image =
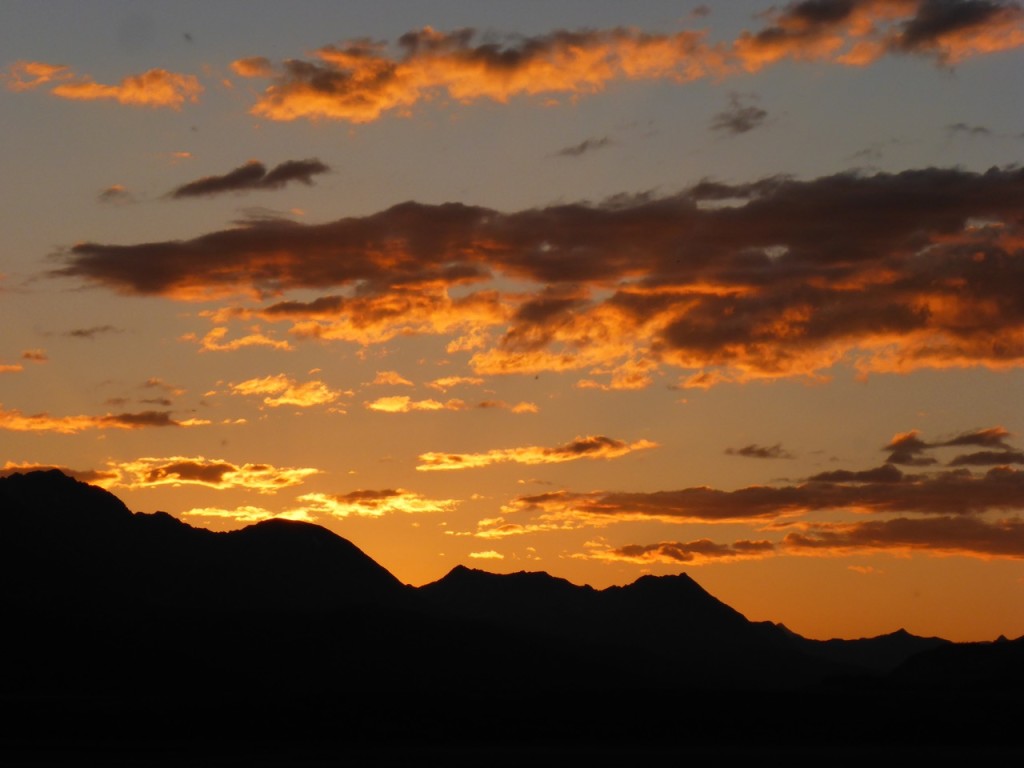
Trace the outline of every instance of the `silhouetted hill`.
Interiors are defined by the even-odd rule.
[[[132,513],[114,495],[51,470],[0,477],[0,575],[9,587],[0,598],[0,604],[45,607],[139,610],[329,610],[351,605],[376,604],[401,599],[408,588],[353,544],[317,525],[273,519],[237,531],[218,533],[192,527],[164,513]]]
[[[372,751],[386,744],[480,745],[482,762],[494,764],[497,745],[526,744],[551,749],[596,745],[631,756],[743,748],[758,754],[779,748],[939,743],[974,747],[983,742],[1003,750],[1021,746],[1008,722],[1021,690],[1022,641],[962,645],[900,633],[861,640],[811,641],[770,622],[751,622],[684,575],[640,578],[632,584],[598,590],[540,573],[495,574],[461,567],[419,589],[404,585],[350,542],[318,526],[272,519],[228,534],[193,528],[164,513],[132,513],[114,495],[51,470],[0,477],[0,653],[0,752],[54,743],[74,745],[222,741],[235,751],[298,744],[335,753],[344,745]],[[48,728],[50,742],[33,735]]]

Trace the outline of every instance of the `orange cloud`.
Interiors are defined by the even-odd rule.
[[[126,77],[117,85],[104,85],[85,78],[60,84],[51,90],[54,95],[69,99],[89,101],[98,100],[114,100],[122,104],[135,106],[179,108],[187,100],[195,103],[203,89],[195,76],[179,74],[160,69],[153,69],[139,75]]]
[[[100,416],[77,415],[73,416],[51,416],[46,413],[23,415],[19,410],[4,410],[0,404],[0,430],[31,432],[54,432],[62,434],[70,434],[93,429],[138,429],[150,427],[185,426],[194,426],[209,423],[202,420],[191,419],[182,421],[174,420],[167,411],[148,411],[131,413],[107,414]]]
[[[584,458],[593,459],[608,459],[617,458],[635,451],[657,447],[656,443],[646,440],[628,443],[604,436],[578,437],[570,443],[554,447],[542,447],[534,446],[506,449],[498,449],[476,454],[459,454],[430,452],[419,455],[420,463],[416,468],[421,471],[453,470],[483,467],[498,463],[510,462],[530,465],[558,463]]]
[[[408,396],[386,396],[367,403],[366,407],[371,410],[387,413],[405,413],[416,411],[464,410],[469,407],[463,400],[451,399],[443,403],[432,399],[414,401]]]
[[[387,489],[385,490],[360,490],[340,495],[332,495],[317,493],[302,495],[299,499],[311,514],[343,518],[351,516],[368,517],[380,517],[392,514],[434,514],[454,511],[460,503],[455,499],[429,499],[417,493],[401,489]]]
[[[182,341],[195,341],[199,343],[202,351],[234,351],[248,347],[267,347],[283,350],[289,350],[293,347],[288,341],[271,339],[256,328],[246,335],[230,340],[224,341],[230,330],[226,327],[217,327],[212,329],[201,338],[192,333],[186,334],[182,337]]]
[[[685,31],[672,35],[655,35],[629,29],[578,32],[558,31],[545,36],[511,40],[506,46],[477,40],[473,29],[444,34],[429,27],[403,35],[397,43],[401,53],[392,58],[384,44],[361,39],[316,50],[312,61],[288,60],[275,71],[269,61],[259,56],[234,62],[233,69],[238,75],[273,79],[251,112],[273,120],[334,119],[358,123],[373,121],[389,111],[402,113],[419,102],[443,95],[462,103],[483,99],[504,102],[516,96],[594,93],[614,80],[663,78],[683,82],[725,71],[724,53],[704,43],[702,33]]]
[[[454,387],[463,385],[474,386],[478,386],[484,383],[484,379],[479,377],[450,376],[436,379],[426,384],[427,387],[444,392]]]
[[[315,522],[312,518],[304,515],[299,511],[273,512],[264,508],[248,505],[231,509],[212,507],[194,508],[183,512],[182,516],[187,518],[196,517],[211,520],[227,519],[245,525],[276,518],[294,520],[299,520],[305,522]]]
[[[256,318],[265,323],[288,323],[292,339],[379,344],[401,336],[423,334],[447,337],[449,355],[466,354],[473,376],[582,371],[579,387],[630,390],[649,386],[666,367],[680,369],[680,387],[706,387],[725,383],[791,377],[820,380],[841,363],[862,374],[973,366],[1006,369],[1024,365],[1024,303],[1015,289],[1024,238],[1016,203],[1024,193],[1024,170],[1009,168],[978,173],[937,169],[870,175],[847,173],[806,181],[775,177],[745,184],[702,182],[676,195],[554,206],[505,214],[480,207],[407,203],[372,215],[315,225],[261,220],[189,240],[127,245],[75,245],[57,275],[90,279],[127,293],[168,295],[182,300],[239,294],[262,297],[315,288],[340,291],[305,302],[286,298],[261,308],[236,308],[208,314],[218,325],[199,341],[205,349],[233,349],[245,345],[291,346],[254,328],[230,343],[226,323]]]
[[[995,2],[937,2],[933,0],[828,0],[824,2],[795,2],[768,12],[769,26],[755,33],[745,32],[734,42],[733,50],[746,70],[753,71],[783,59],[820,60],[855,66],[864,66],[889,53],[911,53],[932,56],[944,64],[955,64],[971,57],[1015,48],[1024,44],[1024,10],[1017,3]]]
[[[0,364],[0,373],[14,373],[23,371],[24,367],[20,364],[14,363],[16,364]]]
[[[175,73],[162,69],[152,69],[142,74],[126,77],[117,85],[106,85],[95,82],[91,77],[76,75],[69,67],[38,62],[22,62],[15,63],[9,69],[6,77],[8,89],[18,91],[34,89],[44,85],[53,85],[49,92],[59,97],[76,100],[113,100],[126,105],[138,106],[179,108],[186,100],[196,102],[203,89],[195,76]]]
[[[372,384],[376,385],[415,386],[412,382],[402,376],[395,371],[378,371]]]
[[[266,464],[249,463],[238,465],[228,461],[198,457],[173,456],[164,458],[148,457],[114,465],[121,478],[117,484],[129,488],[144,488],[165,485],[199,485],[220,490],[239,488],[257,491],[261,493],[274,493],[281,489],[301,484],[308,477],[320,471],[314,468],[281,468]]]
[[[649,545],[627,545],[619,547],[593,547],[585,553],[573,555],[578,558],[599,560],[609,562],[624,562],[638,564],[659,563],[673,565],[685,564],[690,565],[700,565],[715,562],[730,562],[738,560],[761,559],[774,555],[777,546],[769,540],[741,540],[728,544],[720,544],[706,538],[687,542],[661,542]]]
[[[504,559],[504,555],[493,550],[487,550],[485,551],[470,552],[468,556],[474,559]]]
[[[18,92],[34,89],[46,84],[66,80],[75,76],[68,66],[47,64],[43,62],[18,61],[8,67],[8,70],[4,77],[8,89]]]
[[[271,407],[289,406],[308,407],[328,404],[335,401],[342,393],[331,389],[325,383],[315,380],[299,384],[284,374],[279,374],[255,379],[250,379],[230,386],[233,394],[252,396],[266,395],[263,399],[264,404]]]
[[[503,41],[485,39],[471,28],[444,33],[429,27],[404,34],[390,48],[385,42],[359,39],[317,49],[309,60],[290,59],[277,66],[263,56],[233,61],[232,70],[241,77],[268,79],[270,84],[250,111],[271,120],[324,119],[366,124],[388,114],[407,115],[418,103],[448,100],[464,104],[484,99],[504,103],[515,97],[542,97],[548,104],[555,98],[597,93],[616,81],[663,79],[681,83],[757,70],[782,60],[820,61],[862,67],[889,53],[909,53],[931,56],[948,65],[971,57],[1019,47],[1024,41],[1024,12],[1016,2],[937,2],[933,0],[820,0],[790,3],[761,15],[769,24],[756,32],[745,31],[730,42],[708,43],[704,32],[683,30],[672,34],[655,34],[627,28],[576,31],[560,30],[532,37],[511,37]]]

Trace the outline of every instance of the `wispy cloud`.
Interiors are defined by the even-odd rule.
[[[725,452],[728,455],[735,455],[749,458],[768,459],[790,459],[794,456],[778,443],[771,446],[762,446],[755,444],[750,444],[737,449],[731,448],[727,448]]]
[[[306,478],[319,472],[316,468],[294,468],[252,463],[238,464],[226,460],[210,459],[201,456],[193,457],[174,456],[164,458],[146,457],[114,465],[121,478],[117,484],[129,488],[142,488],[166,485],[198,485],[220,490],[235,488],[253,490],[263,493],[274,493],[281,489],[302,484]]]
[[[759,107],[743,103],[744,97],[733,92],[730,96],[730,104],[728,108],[715,115],[711,124],[712,130],[735,135],[746,133],[762,125],[768,117],[767,111]]]
[[[9,66],[5,78],[8,88],[15,91],[25,91],[47,86],[52,95],[67,99],[84,101],[111,100],[125,105],[179,109],[185,101],[196,102],[203,88],[195,76],[176,73],[161,69],[152,69],[142,74],[127,76],[117,85],[100,84],[89,76],[76,74],[70,67],[42,62],[20,61]]]
[[[615,143],[607,136],[598,138],[588,138],[577,144],[563,148],[556,153],[557,156],[566,157],[578,157],[584,154],[610,146]]]
[[[277,374],[230,384],[230,389],[233,394],[248,396],[262,396],[262,403],[270,407],[293,406],[302,408],[329,404],[335,401],[341,396],[342,392],[331,388],[322,381],[314,380],[300,383],[284,374]]]
[[[464,454],[431,452],[421,454],[417,469],[423,471],[470,469],[508,462],[531,465],[567,462],[584,458],[591,459],[608,459],[617,458],[635,451],[657,447],[656,443],[646,440],[641,440],[629,443],[604,436],[584,436],[559,446],[551,447],[530,446],[504,449],[496,449],[481,453]]]
[[[0,430],[27,432],[52,432],[64,434],[73,434],[81,431],[115,429],[130,430],[154,427],[179,427],[205,425],[207,421],[198,419],[175,420],[167,411],[153,411],[129,412],[94,416],[90,415],[53,416],[47,413],[25,415],[16,409],[6,410],[0,404]]]
[[[170,193],[170,197],[177,199],[196,197],[205,197],[232,192],[243,192],[257,190],[279,189],[291,182],[298,182],[312,186],[314,176],[329,171],[329,167],[316,159],[285,161],[269,170],[259,161],[250,161],[224,175],[203,177],[178,187]]]

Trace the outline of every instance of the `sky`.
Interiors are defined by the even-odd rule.
[[[275,516],[318,523],[347,538],[404,582],[421,586],[461,564],[494,572],[539,571],[598,588],[681,571],[751,620],[776,621],[809,638],[864,638],[898,630],[966,642],[1024,635],[1024,94],[1024,3],[992,0],[809,0],[805,2],[292,2],[3,2],[0,6],[3,236],[0,251],[0,473],[55,467],[111,491],[137,512],[165,511],[194,526],[229,531]]]

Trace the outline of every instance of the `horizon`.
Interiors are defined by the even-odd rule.
[[[1024,8],[1018,2],[639,2],[599,9],[581,0],[546,3],[226,3],[14,2],[0,6],[0,99],[8,127],[0,299],[5,338],[0,347],[0,476],[50,467],[111,492],[134,512],[164,511],[196,528],[225,531],[275,517],[316,523],[351,542],[404,583],[420,587],[463,565],[492,573],[540,572],[597,589],[680,572],[751,621],[774,621],[809,639],[876,637],[896,631],[963,642],[1024,637],[1024,297],[1024,102],[1015,97],[1024,63]]]

